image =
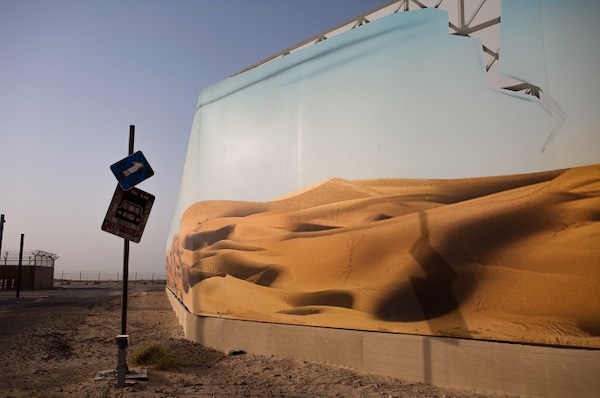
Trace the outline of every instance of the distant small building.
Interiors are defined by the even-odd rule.
[[[44,290],[53,288],[53,282],[55,262],[59,256],[55,254],[39,250],[27,250],[23,252],[21,264],[20,289],[25,290]],[[16,290],[19,276],[19,251],[9,251],[0,252],[0,290]]]

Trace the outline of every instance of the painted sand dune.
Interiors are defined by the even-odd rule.
[[[378,179],[351,181],[331,179],[266,203],[219,201],[200,202],[188,208],[181,220],[181,229],[167,254],[169,285],[193,314],[327,327],[590,347],[600,348],[600,165],[525,175],[453,180]]]

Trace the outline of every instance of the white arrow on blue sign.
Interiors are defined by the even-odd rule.
[[[148,178],[154,175],[154,172],[141,151],[138,151],[119,161],[110,166],[111,169],[122,189],[126,191]]]

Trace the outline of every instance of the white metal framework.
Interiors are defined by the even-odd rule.
[[[237,75],[284,56],[342,33],[356,28],[389,14],[427,8],[437,8],[446,10],[449,14],[449,33],[453,35],[471,37],[476,37],[482,40],[482,48],[486,61],[486,71],[491,72],[493,66],[500,56],[499,37],[501,18],[501,0],[485,0],[474,1],[456,0],[393,0],[385,4],[340,24],[273,55],[238,72]],[[516,82],[502,87],[512,91],[521,91],[540,98],[540,88],[525,82]]]
[[[361,26],[389,14],[427,8],[440,8],[449,12],[449,34],[472,37],[480,37],[476,35],[485,29],[488,33],[494,26],[496,31],[482,37],[484,53],[488,56],[486,70],[490,70],[495,61],[499,59],[498,39],[500,20],[500,9],[501,1],[497,0],[492,1],[482,0],[471,9],[467,7],[464,0],[421,0],[392,0],[385,4],[322,32],[240,71],[236,75],[306,47],[320,42],[344,32]],[[476,1],[468,1],[472,6]],[[471,12],[467,19],[467,12]]]
[[[494,66],[500,57],[500,48],[501,0],[391,0],[385,4],[322,32],[246,68],[238,72],[235,76],[309,46],[313,45],[337,35],[369,23],[382,17],[395,13],[428,8],[437,8],[447,10],[449,17],[449,34],[459,36],[472,37],[480,39],[482,43],[482,50],[490,85],[497,88],[517,92],[535,97],[552,113],[557,122],[541,149],[542,153],[552,140],[563,121],[564,117],[547,93],[542,92],[541,88],[528,82],[522,81],[503,75]]]

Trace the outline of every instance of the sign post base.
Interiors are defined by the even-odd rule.
[[[116,337],[116,341],[118,348],[118,353],[117,376],[117,388],[125,388],[125,381],[128,370],[126,359],[127,348],[128,344],[128,335],[119,335]]]

